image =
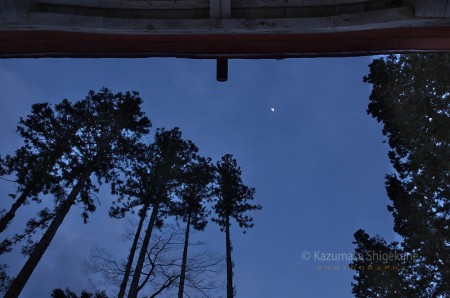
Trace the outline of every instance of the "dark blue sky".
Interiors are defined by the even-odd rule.
[[[155,127],[180,127],[185,137],[195,142],[203,154],[216,160],[226,153],[234,154],[242,168],[244,182],[256,188],[256,199],[264,208],[254,214],[255,227],[246,234],[232,228],[233,254],[235,265],[235,281],[239,298],[351,297],[352,271],[345,268],[348,262],[302,261],[302,252],[353,253],[353,233],[361,227],[371,234],[380,234],[393,241],[392,218],[386,209],[388,202],[384,187],[384,177],[391,169],[387,156],[387,145],[382,143],[381,126],[366,114],[370,86],[362,82],[372,57],[355,58],[264,60],[232,60],[229,64],[229,82],[221,83],[215,82],[215,62],[210,60],[162,59],[29,59],[0,61],[1,137],[0,155],[10,153],[21,144],[14,132],[19,117],[29,114],[31,103],[46,101],[57,102],[64,98],[75,100],[83,98],[90,89],[97,90],[104,86],[116,91],[137,90],[144,100],[144,109]],[[124,222],[107,218],[110,196],[104,195],[102,205],[86,225],[82,224],[80,207],[73,207],[24,291],[22,297],[47,297],[52,288],[67,286],[77,291],[89,286],[82,270],[83,264],[94,246],[105,247],[124,259],[129,247],[116,242],[123,230]],[[197,235],[213,249],[224,254],[225,241],[217,226],[212,223],[205,233]],[[23,209],[9,230],[13,232],[22,229],[27,216],[37,211],[31,203]],[[0,263],[8,262],[14,275],[26,260],[16,253],[1,257]],[[12,202],[6,196],[12,185],[0,181],[1,200],[0,208],[9,208]]]

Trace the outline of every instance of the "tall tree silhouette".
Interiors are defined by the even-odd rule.
[[[182,258],[181,271],[180,275],[178,297],[183,298],[184,292],[188,254],[189,239],[191,226],[196,230],[204,230],[208,222],[207,219],[209,212],[204,203],[212,196],[210,185],[214,177],[214,169],[210,160],[199,156],[195,161],[191,163],[181,177],[182,183],[177,192],[177,195],[181,201],[174,204],[172,212],[186,223],[185,234]]]
[[[110,181],[117,174],[115,168],[121,163],[126,152],[140,140],[143,134],[147,134],[151,123],[141,110],[140,106],[142,101],[136,92],[114,93],[105,88],[98,92],[90,91],[86,98],[70,106],[63,117],[69,119],[73,122],[82,124],[71,139],[71,151],[62,158],[60,167],[61,177],[65,180],[68,187],[72,186],[69,195],[64,200],[60,200],[55,208],[55,216],[40,240],[33,249],[25,265],[14,280],[6,293],[5,297],[18,297],[35,268],[48,247],[61,224],[73,205],[77,203],[82,203],[85,209],[83,216],[86,222],[89,212],[95,211],[95,205],[91,196],[92,192],[98,191],[98,186],[91,180],[91,175],[96,175],[98,183]]]
[[[409,283],[408,288],[414,288],[416,297],[446,297],[450,295],[450,169],[450,55],[446,53],[440,54],[423,54],[395,55],[374,60],[370,65],[370,74],[363,78],[365,82],[372,84],[368,113],[383,125],[383,133],[387,138],[390,148],[388,156],[396,172],[386,176],[386,187],[391,203],[388,207],[394,218],[394,231],[402,237],[402,241],[395,249],[401,249],[404,254],[417,256],[407,270],[398,270],[395,279]],[[354,290],[357,297],[367,297],[360,292],[364,284],[374,284],[367,278],[378,278],[375,274],[368,277],[358,271],[355,279]],[[365,242],[357,238],[358,245],[363,246]]]
[[[231,219],[235,219],[240,228],[253,228],[252,217],[244,214],[248,211],[261,209],[261,205],[256,205],[248,203],[254,199],[255,189],[244,185],[241,178],[241,170],[236,161],[231,154],[226,154],[217,162],[216,169],[216,181],[217,185],[215,191],[215,195],[217,199],[213,208],[217,216],[211,220],[215,221],[220,227],[222,232],[225,231],[226,241],[226,254],[227,276],[227,297],[230,298],[234,297],[235,291],[233,284],[233,277],[232,246],[230,233]]]
[[[121,298],[125,297],[127,287],[132,270],[134,260],[142,231],[149,209],[153,203],[152,191],[154,190],[154,186],[150,184],[152,180],[152,158],[154,158],[154,153],[151,145],[142,145],[134,153],[129,166],[123,169],[126,178],[123,182],[121,178],[113,180],[112,187],[112,192],[119,195],[118,201],[113,201],[113,205],[109,213],[111,217],[118,218],[124,218],[127,212],[135,213],[136,206],[140,208],[138,212],[139,221],[130,250],[128,257],[119,291],[118,297]],[[156,217],[155,221],[160,220]],[[158,134],[160,130],[155,133]]]
[[[125,181],[120,177],[116,177],[112,182],[112,193],[120,196],[116,201],[113,201],[113,205],[110,210],[109,215],[115,218],[124,218],[127,212],[135,213],[136,207],[140,207],[138,213],[139,221],[130,250],[125,267],[123,276],[118,295],[119,298],[125,297],[127,287],[140,237],[145,220],[146,220],[148,211],[152,204],[151,196],[148,192],[149,188],[145,187],[150,179],[150,173],[148,163],[151,158],[151,147],[147,145],[143,144],[140,146],[136,146],[129,159],[130,163],[120,170],[125,174]]]
[[[139,220],[138,225],[132,243],[125,267],[123,276],[119,291],[118,297],[121,298],[125,297],[127,287],[132,270],[133,264],[143,227],[148,214],[149,209],[154,202],[151,191],[154,191],[154,186],[150,184],[153,174],[152,169],[154,154],[152,150],[152,145],[139,145],[130,158],[131,161],[128,167],[122,169],[126,177],[124,182],[120,177],[112,182],[112,193],[119,195],[119,197],[113,204],[109,213],[111,217],[118,218],[124,218],[127,212],[135,213],[136,207],[140,208],[138,212]],[[158,223],[159,217],[154,220]],[[161,130],[157,130],[157,136]]]
[[[17,128],[17,132],[22,138],[24,142],[23,146],[17,150],[13,156],[7,155],[3,161],[4,169],[4,173],[13,177],[19,195],[10,195],[14,198],[18,197],[11,207],[0,220],[0,233],[4,231],[9,223],[14,218],[16,211],[31,197],[34,201],[39,201],[38,196],[42,191],[45,194],[51,192],[55,195],[61,192],[59,183],[60,177],[56,174],[58,167],[58,162],[64,154],[68,154],[71,148],[71,142],[75,133],[80,127],[80,123],[73,121],[73,118],[67,118],[66,115],[72,107],[68,100],[64,100],[53,108],[50,104],[46,103],[33,104],[31,114],[24,119],[22,117]]]
[[[146,213],[148,208],[152,208],[149,221],[144,233],[143,241],[141,246],[133,276],[129,289],[128,297],[132,298],[137,296],[140,289],[139,283],[150,240],[154,226],[161,222],[160,215],[162,209],[167,208],[176,186],[180,184],[179,179],[184,167],[195,158],[198,148],[190,141],[183,140],[181,131],[177,128],[167,131],[163,129],[158,129],[155,135],[155,141],[144,150],[141,161],[134,164],[132,172],[125,184],[125,188],[120,191],[128,195],[128,200],[122,207],[117,206],[113,209],[113,213],[119,214],[133,207],[141,205],[143,206],[140,212],[141,221],[145,219]],[[133,244],[129,256],[128,263],[130,267],[138,246]],[[127,282],[124,277],[124,281],[121,289],[125,288]]]

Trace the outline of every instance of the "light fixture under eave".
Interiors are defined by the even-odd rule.
[[[228,79],[228,59],[222,59],[220,58],[216,60],[217,62],[217,81],[222,82],[226,82]]]

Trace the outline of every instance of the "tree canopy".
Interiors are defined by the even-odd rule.
[[[357,250],[367,250],[369,246],[376,245],[391,253],[398,251],[407,256],[415,256],[411,262],[402,264],[403,269],[389,273],[390,278],[386,278],[386,272],[368,275],[361,270],[357,270],[353,292],[358,297],[384,297],[398,295],[405,298],[413,288],[416,297],[445,297],[450,295],[450,146],[450,54],[422,54],[392,55],[374,60],[370,65],[370,73],[363,80],[372,85],[368,113],[383,125],[383,133],[387,138],[390,149],[388,155],[395,171],[386,176],[386,190],[391,203],[388,207],[394,218],[394,230],[403,240],[399,243],[386,244],[380,237],[370,237],[361,230],[355,234]],[[377,283],[377,289],[373,288],[368,296],[368,287]]]
[[[260,205],[250,203],[254,199],[255,189],[249,187],[243,183],[241,169],[231,154],[225,154],[216,164],[216,185],[214,190],[215,200],[213,208],[215,212],[215,216],[211,219],[218,224],[222,232],[225,232],[226,255],[227,275],[227,298],[233,298],[236,294],[236,290],[233,281],[233,270],[234,264],[231,256],[233,248],[231,240],[231,220],[233,219],[238,223],[239,227],[245,229],[253,227],[253,218],[248,215],[248,211],[261,209]]]
[[[116,176],[117,165],[123,163],[128,149],[137,146],[143,135],[148,133],[151,123],[140,108],[142,101],[136,92],[114,93],[105,88],[98,92],[90,91],[85,99],[72,103],[66,100],[56,107],[59,117],[50,117],[50,122],[55,122],[52,127],[65,127],[61,131],[71,130],[72,134],[63,134],[64,138],[54,138],[58,133],[49,134],[45,132],[48,128],[40,124],[46,117],[41,115],[42,109],[37,107],[43,107],[46,115],[54,112],[47,104],[35,105],[32,115],[27,118],[30,122],[20,120],[28,129],[23,129],[19,125],[19,130],[25,139],[25,146],[31,146],[36,149],[37,154],[46,154],[47,147],[66,148],[62,152],[62,156],[56,162],[57,181],[44,180],[50,184],[52,189],[61,182],[64,189],[56,193],[53,213],[47,219],[51,221],[41,239],[29,248],[29,257],[25,264],[6,292],[5,297],[17,297],[20,293],[45,252],[63,221],[73,205],[80,204],[85,208],[81,216],[87,221],[89,212],[94,212],[96,208],[95,201],[92,194],[98,191],[102,182],[108,182]],[[46,177],[48,169],[44,167],[42,175]],[[90,177],[94,175],[98,179],[96,184]]]

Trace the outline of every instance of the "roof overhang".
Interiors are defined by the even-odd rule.
[[[176,57],[199,58],[273,58],[351,56],[420,51],[448,51],[450,47],[450,0],[421,1],[375,0],[275,0],[271,1],[257,0],[180,0],[176,1],[84,0],[0,0],[0,58],[31,57]]]

